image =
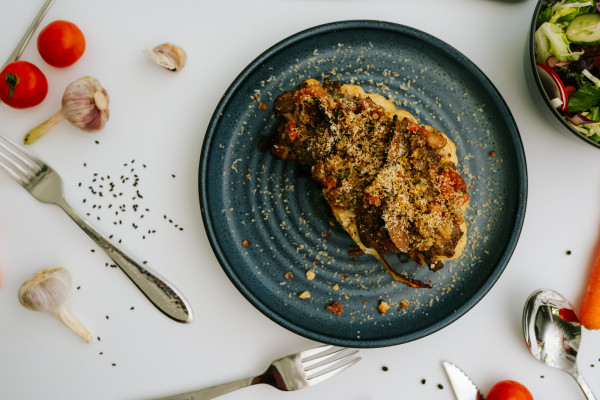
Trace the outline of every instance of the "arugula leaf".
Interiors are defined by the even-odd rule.
[[[567,111],[570,113],[580,112],[589,110],[592,107],[600,104],[600,89],[591,83],[587,83],[579,87],[580,88],[569,97],[568,107]]]

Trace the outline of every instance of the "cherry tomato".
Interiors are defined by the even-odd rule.
[[[45,76],[37,66],[25,61],[15,61],[7,65],[0,73],[0,100],[13,108],[25,108],[32,107],[42,102],[46,96],[48,91],[48,83]]]
[[[533,400],[533,397],[527,388],[521,384],[515,381],[509,380],[505,380],[497,383],[492,387],[487,397],[487,400]]]
[[[37,43],[38,50],[42,58],[49,64],[55,67],[66,67],[72,65],[83,55],[86,45],[84,36],[80,29],[74,24],[70,22],[61,20],[57,20],[50,23],[39,33]]]

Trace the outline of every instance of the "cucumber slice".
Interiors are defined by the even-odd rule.
[[[600,44],[600,15],[596,14],[584,14],[573,19],[566,30],[566,35],[569,40],[574,43],[584,45],[593,45]]]

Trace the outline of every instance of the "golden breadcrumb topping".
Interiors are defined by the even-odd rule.
[[[417,124],[410,114],[398,110],[380,96],[366,94],[360,88],[325,79],[322,85],[314,79],[308,79],[292,91],[286,92],[277,98],[273,107],[276,117],[282,122],[271,144],[272,155],[284,160],[294,160],[309,168],[313,178],[321,184],[324,197],[338,215],[350,211],[362,244],[382,255],[389,251],[406,253],[420,264],[435,269],[441,268],[444,260],[452,258],[459,242],[466,232],[463,216],[469,198],[464,180],[456,170],[455,147],[443,133],[429,126]]]

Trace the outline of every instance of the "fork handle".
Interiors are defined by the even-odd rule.
[[[190,306],[181,294],[167,281],[154,272],[144,267],[109,242],[109,240],[96,230],[63,200],[57,205],[65,211],[73,221],[77,223],[85,233],[93,239],[107,254],[114,262],[133,282],[154,305],[167,316],[178,322],[189,323],[192,319],[192,314]]]
[[[247,378],[214,386],[194,391],[192,391],[155,399],[153,400],[208,400],[251,385],[259,382],[255,382],[256,378]]]
[[[588,384],[578,370],[574,370],[571,374],[575,380],[576,380],[585,396],[587,400],[596,400],[596,398]]]

